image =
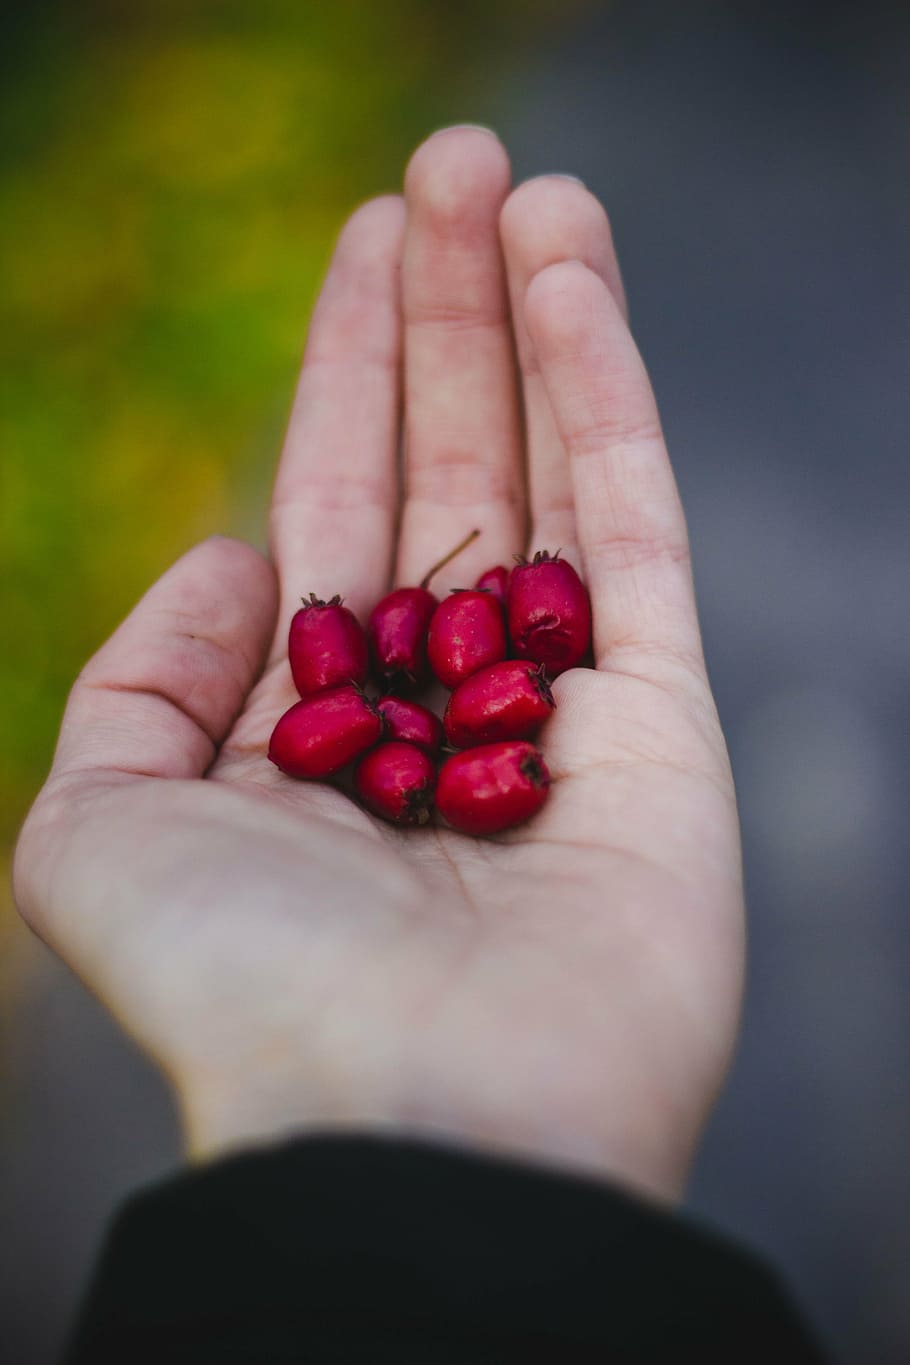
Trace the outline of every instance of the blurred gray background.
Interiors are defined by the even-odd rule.
[[[842,1365],[904,1365],[910,1358],[910,995],[908,688],[910,684],[910,460],[910,307],[910,6],[639,3],[570,22],[463,117],[494,123],[513,154],[516,178],[559,168],[580,175],[610,209],[637,335],[655,383],[692,531],[708,658],[741,792],[752,956],[741,1046],[691,1185],[690,1208],[765,1252],[779,1267]],[[162,1085],[77,984],[37,949],[4,1071],[1,1202],[4,1362],[39,1365],[52,1359],[109,1213],[127,1191],[178,1161],[176,1130]]]

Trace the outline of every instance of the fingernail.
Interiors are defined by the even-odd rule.
[[[476,131],[481,132],[498,139],[497,133],[491,128],[487,126],[475,123],[458,123],[456,124],[446,125],[434,131],[430,136],[436,136],[454,131]]]
[[[584,188],[587,188],[584,181],[577,176],[569,173],[561,172],[551,172],[547,173],[543,173],[530,177],[523,183],[528,183],[541,179],[559,179],[574,183]]]

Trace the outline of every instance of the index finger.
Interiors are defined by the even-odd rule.
[[[399,433],[401,329],[399,283],[405,216],[403,199],[389,195],[364,204],[351,216],[342,232],[312,317],[301,374],[274,488],[271,512],[271,544],[281,587],[281,603],[272,658],[286,651],[288,624],[302,597],[312,592],[326,599],[340,593],[361,621],[384,591],[391,571],[393,530],[398,497],[397,454]]]

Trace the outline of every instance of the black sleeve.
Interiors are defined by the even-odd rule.
[[[106,1244],[66,1358],[66,1365],[240,1365],[360,1365],[638,1365],[643,1362],[696,1362],[700,1365],[811,1365],[823,1358],[773,1274],[749,1253],[695,1224],[598,1182],[443,1145],[365,1136],[308,1137],[283,1147],[252,1152],[185,1173],[134,1197],[120,1213]]]

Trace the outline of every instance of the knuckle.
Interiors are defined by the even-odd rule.
[[[642,403],[627,395],[625,401],[617,401],[613,386],[602,403],[598,403],[594,412],[587,413],[577,425],[570,426],[566,432],[566,441],[573,455],[581,458],[611,454],[611,458],[617,458],[623,449],[631,450],[663,441],[663,435],[659,415],[650,403]]]
[[[444,298],[417,298],[409,299],[407,310],[408,325],[444,333],[457,334],[497,330],[505,326],[507,320],[504,302],[501,298],[479,300]]]
[[[664,563],[685,567],[690,564],[690,553],[687,540],[671,532],[651,532],[643,528],[623,534],[611,534],[596,538],[587,547],[587,556],[597,561],[599,568],[608,572],[631,570],[648,565]]]

